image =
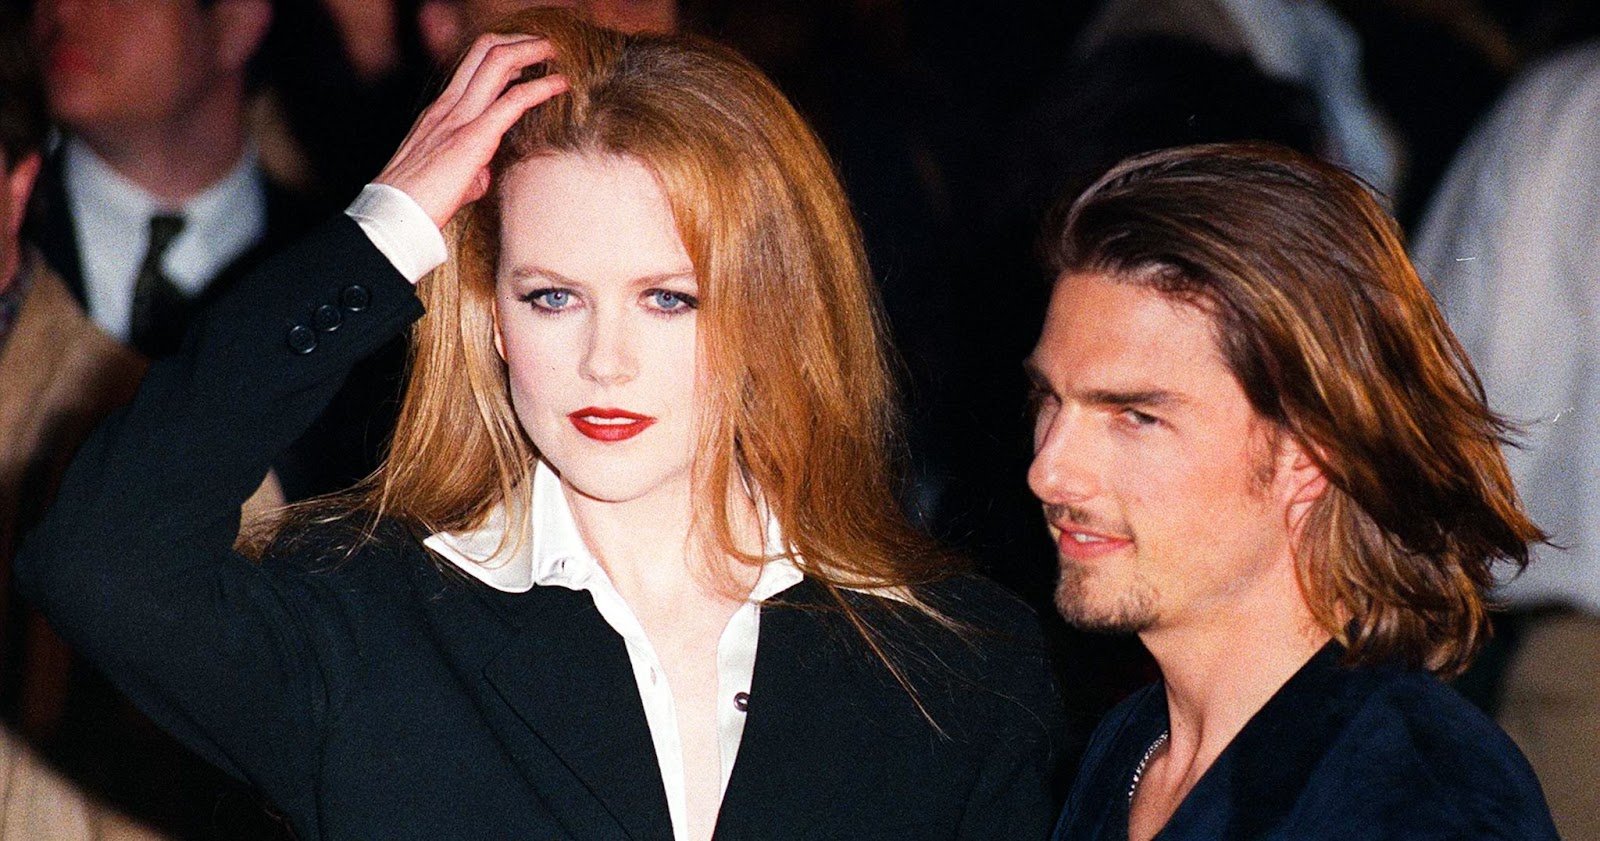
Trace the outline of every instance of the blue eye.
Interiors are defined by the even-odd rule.
[[[659,311],[671,313],[697,309],[699,300],[694,296],[686,293],[660,289],[655,289],[647,291],[647,299],[649,306]]]
[[[570,290],[555,288],[546,288],[532,291],[521,296],[521,300],[531,303],[536,309],[548,311],[558,311],[568,308],[573,302],[573,294]]]

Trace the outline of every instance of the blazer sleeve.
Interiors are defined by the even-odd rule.
[[[252,273],[191,332],[180,355],[153,364],[132,403],[100,425],[75,457],[52,508],[27,540],[15,564],[19,586],[72,645],[115,681],[148,715],[214,764],[266,790],[278,803],[312,778],[319,732],[337,699],[341,677],[358,664],[360,605],[332,576],[282,562],[255,563],[231,551],[240,505],[266,474],[269,462],[316,418],[352,365],[422,314],[414,292],[351,220],[341,216]]]
[[[983,736],[983,756],[975,783],[968,793],[957,838],[993,840],[1047,839],[1059,812],[1066,752],[1066,718],[1038,620],[1028,608],[1017,605],[1005,626],[995,619],[990,627],[1008,627],[1000,636],[1010,642],[1002,649],[998,646],[983,659],[981,683],[992,690],[995,704],[991,725]]]

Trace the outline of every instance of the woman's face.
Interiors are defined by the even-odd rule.
[[[696,344],[698,289],[693,266],[679,237],[664,194],[650,171],[633,158],[565,154],[530,158],[501,175],[500,257],[496,283],[497,347],[508,365],[511,399],[520,423],[540,452],[573,491],[601,501],[625,502],[665,493],[688,494],[697,425]]]

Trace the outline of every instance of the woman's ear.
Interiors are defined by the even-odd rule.
[[[491,309],[493,321],[493,340],[494,346],[499,357],[505,362],[506,355],[502,333],[499,302],[497,294]]]

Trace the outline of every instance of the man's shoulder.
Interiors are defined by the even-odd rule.
[[[1394,667],[1350,669],[1346,683],[1358,693],[1358,703],[1319,763],[1302,798],[1302,811],[1336,813],[1358,821],[1363,814],[1389,829],[1397,819],[1417,833],[1449,828],[1470,833],[1472,837],[1534,839],[1555,837],[1541,789],[1529,765],[1510,738],[1465,698],[1427,673]]]

